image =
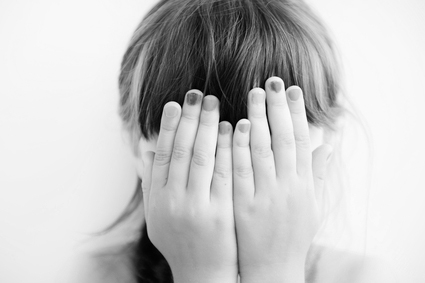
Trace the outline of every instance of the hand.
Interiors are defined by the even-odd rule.
[[[234,199],[235,222],[236,226],[240,272],[242,282],[294,282],[304,282],[304,266],[308,250],[319,227],[319,213],[314,190],[322,186],[327,157],[330,155],[331,149],[328,145],[321,146],[315,153],[316,176],[313,177],[309,132],[302,91],[298,86],[290,86],[286,92],[283,81],[277,77],[267,79],[265,91],[259,87],[251,90],[248,96],[248,120],[244,119],[238,122],[233,141]],[[265,100],[267,98],[267,116]]]
[[[151,241],[164,256],[170,265],[175,282],[236,282],[238,273],[237,264],[237,251],[232,196],[232,125],[227,122],[219,122],[219,100],[214,96],[203,97],[200,91],[192,90],[187,93],[183,109],[175,102],[165,104],[153,164],[145,167],[152,168],[152,172],[147,172],[146,176],[152,176],[152,180],[148,178],[143,181],[145,213],[148,235]]]

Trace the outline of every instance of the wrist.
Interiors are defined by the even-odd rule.
[[[192,266],[194,267],[171,267],[174,283],[230,283],[237,283],[238,271],[237,266],[224,268],[220,267],[212,268],[213,267],[203,268],[198,267]]]
[[[266,283],[305,283],[305,265],[303,261],[302,263],[292,264],[275,264],[263,265],[241,268],[240,273],[241,283],[255,283],[259,282]]]

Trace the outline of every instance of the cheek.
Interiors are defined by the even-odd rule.
[[[142,175],[144,171],[144,164],[142,159],[143,158],[135,157],[133,161],[134,165],[134,167],[136,170],[137,174],[139,178],[142,178]]]

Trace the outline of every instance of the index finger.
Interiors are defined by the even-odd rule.
[[[152,187],[159,187],[161,188],[165,186],[167,182],[169,169],[173,147],[175,137],[181,114],[181,108],[179,104],[175,102],[168,102],[164,107],[161,122],[160,130],[158,138],[154,161],[152,171]]]

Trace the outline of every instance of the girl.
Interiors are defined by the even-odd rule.
[[[338,235],[331,220],[340,213],[338,204],[344,188],[338,178],[339,142],[342,122],[349,113],[342,93],[341,72],[333,42],[323,24],[302,0],[164,0],[157,4],[146,16],[135,32],[123,59],[120,77],[120,114],[132,142],[142,184],[124,217],[134,213],[143,202],[144,219],[138,219],[137,225],[143,226],[141,235],[121,253],[122,259],[113,261],[103,282],[151,282],[237,282],[239,273],[241,282],[391,282],[378,273],[371,273],[370,262],[344,252],[339,252],[321,240],[331,231]]]

